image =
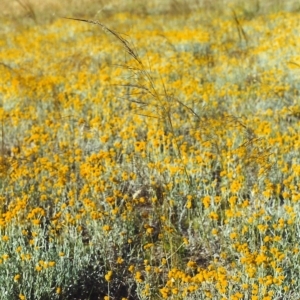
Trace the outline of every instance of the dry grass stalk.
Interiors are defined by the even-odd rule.
[[[139,104],[143,106],[150,106],[155,108],[157,112],[158,116],[154,116],[151,112],[151,114],[138,113],[138,115],[160,119],[164,120],[172,133],[173,137],[176,136],[173,124],[171,107],[172,105],[172,100],[179,104],[183,104],[179,101],[172,98],[168,93],[164,83],[163,84],[164,93],[163,97],[169,101],[162,101],[161,95],[158,93],[154,83],[154,80],[151,75],[147,70],[144,65],[142,61],[139,57],[137,53],[127,40],[124,38],[117,32],[109,28],[102,23],[96,20],[91,20],[78,18],[74,18],[64,17],[64,19],[73,20],[92,24],[99,25],[105,33],[111,34],[119,41],[126,51],[134,60],[138,64],[137,68],[130,67],[127,69],[136,71],[139,77],[145,79],[148,83],[150,87],[149,88],[143,85],[137,84],[128,84],[122,85],[130,89],[135,88],[140,90],[149,94],[155,101],[154,102],[131,101]],[[178,158],[182,161],[183,168],[187,179],[190,185],[191,185],[190,177],[186,168],[183,161],[180,148],[178,142],[174,138],[174,143],[177,150],[177,154]],[[194,111],[185,105],[182,105],[187,109],[195,115]]]
[[[140,65],[140,66],[144,66],[143,65],[136,52],[129,46],[129,42],[120,35],[120,34],[104,25],[104,24],[96,20],[91,20],[76,18],[71,18],[65,17],[65,19],[74,20],[88,23],[98,25],[102,28],[104,32],[112,34],[115,37],[119,40],[126,50],[130,56],[136,60]]]

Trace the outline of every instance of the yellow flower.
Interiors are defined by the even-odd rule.
[[[262,264],[263,263],[267,262],[268,258],[267,257],[264,253],[259,253],[261,254],[258,254],[255,260],[258,265]]]
[[[117,264],[122,264],[124,261],[125,260],[120,257],[118,257],[117,260]]]
[[[186,206],[188,209],[192,208],[193,204],[193,196],[191,195],[187,195],[187,201]]]
[[[105,280],[109,282],[111,281],[113,273],[112,271],[108,271],[107,275],[106,273],[105,276]]]
[[[135,274],[135,278],[138,283],[144,282],[143,281],[141,272],[137,271]]]
[[[23,229],[22,228],[22,233],[25,237],[26,236],[28,235],[28,231]]]
[[[53,267],[57,264],[53,261],[49,261],[51,262],[48,262],[49,267]]]
[[[213,235],[217,235],[218,234],[218,230],[215,228],[213,228],[211,232]]]
[[[211,212],[209,215],[209,217],[213,220],[217,221],[219,218],[218,214],[214,212]]]
[[[281,236],[274,236],[273,239],[273,241],[277,242],[282,240]]]
[[[195,285],[189,285],[191,286],[187,286],[189,287],[187,288],[190,293],[191,293],[197,290],[199,288]]]
[[[21,277],[20,274],[18,274],[14,276],[14,280],[15,282],[19,281],[20,277]]]
[[[10,238],[6,235],[5,235],[2,237],[2,241],[7,242],[9,239]]]
[[[183,242],[185,245],[189,245],[189,241],[188,238],[184,237],[183,238]]]
[[[159,289],[159,293],[160,292],[163,299],[167,299],[169,295],[170,291],[168,288],[164,287],[164,288]]]
[[[268,225],[260,224],[258,225],[257,226],[257,227],[260,232],[264,232],[268,229]]]
[[[186,204],[186,207],[189,209],[193,208],[192,207],[192,200],[188,200]]]
[[[154,246],[154,244],[153,243],[149,243],[145,245],[144,246],[143,248],[145,249],[145,250]]]
[[[211,202],[210,196],[205,196],[202,200],[202,202],[205,208],[208,208],[210,206],[210,202]]]
[[[40,225],[40,223],[41,223],[39,219],[33,219],[32,221],[33,225]]]
[[[151,270],[151,266],[147,265],[146,267],[145,265],[145,270],[148,274]]]
[[[42,267],[38,265],[37,264],[35,268],[37,272],[40,272],[42,269]]]
[[[197,263],[193,261],[189,261],[187,264],[187,267],[192,268],[197,268]]]
[[[134,265],[130,265],[128,269],[129,271],[129,272],[133,273],[135,268]]]
[[[103,228],[103,230],[107,232],[111,231],[111,227],[109,225],[105,225],[101,228]]]
[[[236,239],[237,235],[237,233],[236,232],[232,232],[230,235],[230,239],[233,239],[231,240]]]
[[[5,260],[9,259],[9,255],[7,254],[3,254],[2,256],[3,260]]]

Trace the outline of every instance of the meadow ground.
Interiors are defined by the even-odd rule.
[[[232,299],[300,299],[300,227],[300,99],[300,16],[296,1],[259,1],[243,4],[239,1],[143,1],[70,1],[67,7],[63,1],[4,1],[1,8],[0,56],[0,299],[133,299]],[[97,20],[96,24],[61,17]]]

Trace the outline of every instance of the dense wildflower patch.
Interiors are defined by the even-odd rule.
[[[57,19],[50,23],[19,26],[16,31],[14,21],[6,21],[10,34],[0,34],[0,120],[1,124],[0,169],[0,299],[276,299],[299,299],[299,265],[300,142],[299,67],[299,16],[295,13],[279,13],[246,18],[242,12],[227,16],[204,17],[204,12],[196,11],[184,16],[140,15],[117,13],[106,19],[105,27],[66,19]]]

